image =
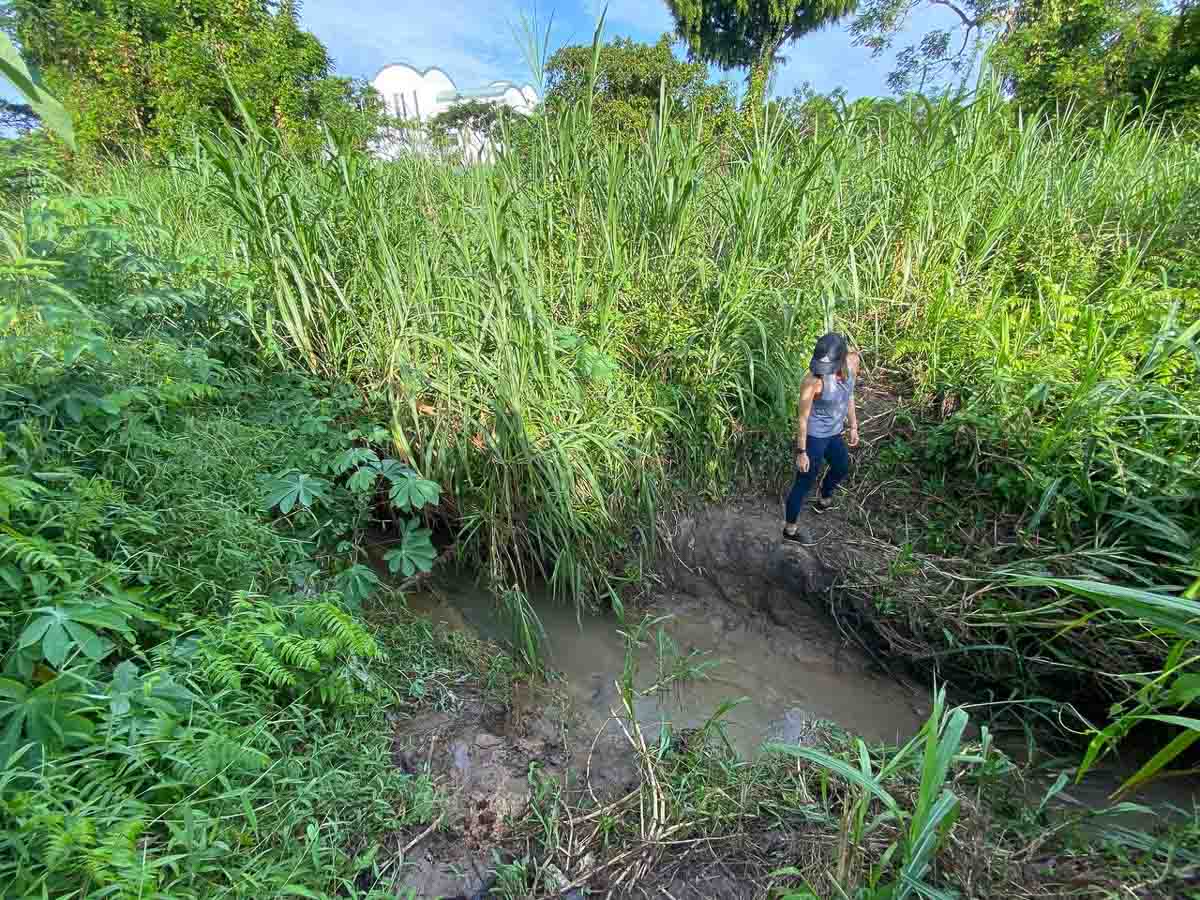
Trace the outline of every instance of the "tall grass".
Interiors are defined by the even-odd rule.
[[[925,882],[938,849],[956,819],[960,799],[945,785],[953,777],[952,764],[960,761],[960,749],[969,717],[962,709],[946,710],[944,688],[935,692],[932,713],[919,734],[883,761],[877,771],[867,747],[861,740],[856,741],[858,767],[823,751],[788,744],[770,744],[766,749],[810,761],[857,787],[860,793],[846,809],[842,823],[841,850],[835,879],[837,884],[846,888],[862,880],[870,887],[856,896],[897,898],[934,895],[937,891]],[[865,843],[873,830],[887,821],[900,829],[895,842],[884,852],[882,865],[873,866],[864,879],[857,871]],[[904,809],[886,788],[887,779],[911,767],[918,774],[919,784],[913,809]],[[876,800],[882,804],[884,811],[868,823],[866,815]],[[967,757],[973,763],[986,763],[986,748],[982,757]],[[893,876],[888,871],[889,862],[899,870]],[[984,747],[988,747],[985,728]]]
[[[1200,262],[1192,247],[1200,229],[1200,149],[1155,125],[1112,118],[1096,130],[1072,118],[1021,117],[986,83],[971,98],[860,104],[804,123],[768,119],[729,145],[708,146],[697,124],[662,116],[640,140],[619,140],[592,129],[589,101],[513,128],[497,164],[465,170],[415,158],[386,163],[364,158],[333,135],[320,165],[290,156],[270,133],[249,127],[212,138],[169,173],[116,170],[108,187],[131,195],[176,243],[222,256],[245,280],[241,296],[265,348],[289,363],[350,381],[391,403],[396,451],[450,493],[445,510],[460,534],[460,546],[506,584],[546,575],[560,594],[582,600],[608,595],[631,547],[653,547],[655,515],[680,492],[716,496],[772,459],[785,459],[795,393],[810,342],[831,324],[848,332],[870,361],[900,374],[895,388],[951,411],[925,461],[939,476],[971,481],[1016,512],[1059,553],[1087,549],[1086,574],[1182,585],[1196,566],[1200,515],[1200,435],[1197,332]]]

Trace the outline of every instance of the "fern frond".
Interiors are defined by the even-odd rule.
[[[310,672],[320,671],[320,661],[318,657],[320,646],[318,641],[288,636],[277,642],[275,650],[278,655],[286,664]]]
[[[232,778],[259,773],[269,765],[269,757],[258,749],[245,745],[224,733],[214,732],[206,737],[200,746],[199,760],[204,776],[211,778],[221,775]]]
[[[12,475],[4,474],[0,476],[0,516],[6,520],[10,517],[13,510],[21,510],[31,507],[34,498],[45,490],[42,486],[29,480]],[[4,467],[6,471],[13,467]]]
[[[339,652],[366,657],[373,657],[379,654],[378,646],[368,631],[348,613],[329,601],[313,604],[308,613],[325,630],[337,638],[339,645]]]
[[[240,648],[247,655],[250,666],[274,688],[294,687],[296,683],[295,677],[263,644],[256,635],[248,635],[238,642]]]
[[[205,657],[206,664],[203,670],[203,676],[215,686],[221,689],[240,690],[242,685],[241,676],[236,663],[230,656],[213,648],[204,648],[202,651]]]
[[[58,573],[64,569],[64,561],[60,556],[56,544],[39,536],[24,534],[4,524],[0,529],[0,559],[13,559],[20,565],[28,569],[35,569]]]

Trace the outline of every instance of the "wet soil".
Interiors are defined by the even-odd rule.
[[[808,521],[819,545],[805,548],[780,542],[780,502],[773,497],[746,498],[729,505],[692,510],[664,524],[671,552],[637,615],[667,617],[634,654],[637,688],[646,690],[663,678],[661,659],[685,660],[702,672],[663,691],[649,691],[634,703],[634,718],[651,741],[665,732],[681,737],[702,726],[724,701],[741,701],[724,715],[724,732],[741,758],[754,758],[765,741],[814,745],[839,728],[873,741],[899,742],[914,734],[928,715],[928,690],[909,682],[900,659],[917,659],[928,649],[912,638],[922,626],[955,630],[954,618],[890,628],[871,603],[894,590],[900,622],[906,604],[936,592],[966,590],[953,576],[954,558],[926,559],[903,548],[925,521],[912,486],[901,482],[849,487],[840,508]],[[622,712],[617,683],[627,657],[622,625],[609,616],[583,616],[541,597],[530,597],[546,632],[548,665],[557,675],[549,684],[517,686],[510,706],[470,697],[455,711],[430,713],[394,721],[394,762],[407,771],[431,776],[447,801],[430,828],[398,832],[384,849],[399,863],[387,887],[401,897],[491,897],[497,862],[528,856],[530,811],[551,802],[545,778],[563,783],[562,802],[575,810],[607,808],[636,816],[638,808],[618,805],[645,777],[619,720]],[[767,896],[770,868],[794,863],[813,848],[792,830],[757,828],[722,844],[700,840],[656,857],[652,873],[632,892],[588,855],[563,866],[557,890],[540,896],[582,897],[584,888],[609,896],[747,898]],[[493,598],[466,580],[441,577],[407,598],[410,609],[444,626],[503,644],[509,632]],[[870,459],[897,425],[896,399],[865,385],[862,400],[863,446],[855,456]],[[981,871],[993,864],[982,824],[971,832],[980,845],[972,858]],[[997,530],[992,535],[959,534],[962,545],[1008,539]],[[1064,880],[1064,874],[1039,870],[1028,875],[1031,882]],[[1060,802],[1090,801],[1071,789]]]
[[[635,718],[648,740],[657,741],[665,732],[682,737],[703,726],[724,701],[737,701],[721,722],[730,746],[744,759],[757,755],[764,741],[816,745],[833,729],[841,728],[873,741],[898,742],[914,734],[928,714],[926,691],[880,671],[828,618],[821,600],[830,583],[805,573],[821,570],[813,550],[779,546],[777,517],[745,506],[682,521],[675,536],[690,562],[664,574],[662,588],[649,596],[636,614],[660,619],[631,654],[637,670]],[[403,897],[473,896],[486,886],[497,859],[515,852],[513,826],[536,802],[541,778],[559,779],[567,802],[599,808],[636,790],[642,775],[624,727],[619,683],[626,661],[628,627],[609,616],[582,616],[542,596],[531,599],[545,630],[548,667],[555,675],[547,685],[519,684],[508,707],[473,698],[456,711],[427,713],[395,722],[394,762],[409,772],[429,774],[448,801],[432,833],[408,832],[394,836],[396,852],[411,844],[391,885]],[[755,835],[742,856],[733,844],[716,856],[700,845],[659,864],[653,878],[670,897],[753,897],[764,889],[749,872],[761,873],[762,854],[776,844],[786,851],[788,835]],[[508,628],[493,598],[468,581],[441,578],[407,599],[410,609],[444,626],[501,643]],[[683,663],[692,674],[656,692]],[[598,876],[575,887],[604,885]],[[565,885],[581,871],[564,872]]]

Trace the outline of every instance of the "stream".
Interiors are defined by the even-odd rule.
[[[529,599],[542,624],[550,687],[515,687],[511,704],[503,712],[478,699],[466,702],[462,711],[428,711],[398,721],[392,759],[409,772],[426,767],[451,796],[455,832],[428,839],[426,852],[413,860],[396,886],[417,896],[476,895],[509,822],[530,807],[533,766],[564,780],[598,805],[627,798],[641,783],[636,754],[631,751],[618,684],[627,665],[624,627],[610,614],[576,616],[575,609],[536,592]],[[672,735],[703,726],[723,704],[740,700],[721,719],[725,736],[744,760],[758,756],[766,742],[821,746],[830,723],[870,741],[899,745],[915,734],[929,715],[928,690],[879,673],[819,611],[798,603],[789,627],[781,628],[761,613],[715,595],[661,592],[630,618],[661,617],[662,639],[652,627],[634,655],[638,693],[633,710],[648,746],[659,743],[662,723],[670,722]],[[1032,809],[1047,804],[1059,813],[1054,822],[1077,818],[1080,828],[1105,834],[1138,852],[1145,837],[1134,833],[1122,839],[1119,828],[1152,829],[1163,815],[1195,802],[1195,783],[1150,785],[1151,790],[1097,818],[1094,814],[1109,807],[1108,794],[1129,774],[1118,769],[1097,772],[1046,797],[1054,773],[1011,782],[1015,800]],[[409,610],[437,624],[507,646],[511,629],[494,596],[466,578],[442,576],[423,591],[406,595]],[[661,658],[690,665],[693,675],[656,692]],[[1033,860],[1052,874],[1060,859],[1051,854]],[[668,637],[671,652],[659,654]]]
[[[757,615],[731,607],[722,601],[665,595],[640,614],[667,616],[660,627],[676,648],[670,656],[702,667],[701,673],[663,691],[651,691],[638,697],[634,710],[648,740],[656,739],[664,721],[677,730],[701,727],[724,702],[742,700],[721,719],[730,742],[742,756],[753,756],[764,741],[803,743],[819,722],[829,722],[872,741],[900,743],[917,732],[928,713],[926,693],[871,671],[864,657],[844,645],[836,630],[814,610],[811,622],[798,632],[781,630]],[[577,616],[574,609],[536,593],[529,598],[544,628],[547,662],[583,726],[601,731],[621,702],[617,686],[624,667],[626,644],[620,623],[610,614]],[[408,598],[409,608],[447,626],[506,644],[511,630],[492,595],[470,581],[460,578]],[[654,687],[659,679],[658,629],[651,629],[637,654],[638,672],[635,682],[641,692]]]

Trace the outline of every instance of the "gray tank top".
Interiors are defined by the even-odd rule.
[[[834,374],[823,376],[821,392],[813,401],[808,421],[807,435],[823,438],[835,436],[843,432],[849,404],[855,385],[855,373],[849,372],[846,380],[842,381]]]

